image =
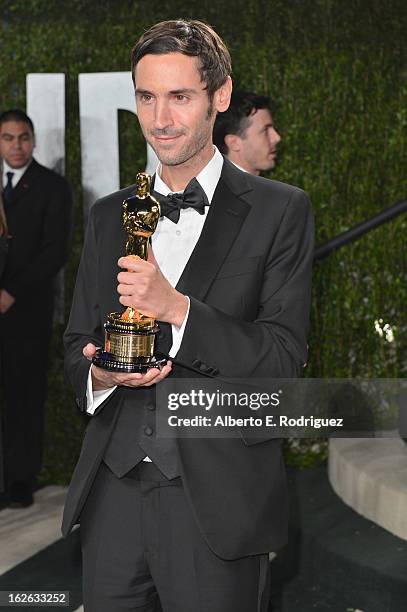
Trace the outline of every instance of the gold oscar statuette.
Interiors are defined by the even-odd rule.
[[[104,349],[99,349],[93,359],[93,363],[99,367],[111,371],[130,373],[137,372],[144,372],[153,367],[161,367],[166,363],[166,359],[157,357],[154,352],[155,346],[155,337],[159,330],[155,319],[129,306],[124,312],[116,312],[110,313],[104,326],[105,330],[105,342]],[[122,208],[122,218],[123,226],[127,236],[125,255],[146,260],[148,255],[148,243],[151,236],[155,232],[160,215],[160,204],[150,193],[151,176],[143,172],[139,172],[136,179],[137,189],[136,193],[123,201]]]

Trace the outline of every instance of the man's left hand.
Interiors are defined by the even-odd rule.
[[[129,256],[120,258],[118,262],[119,266],[127,270],[118,274],[118,292],[120,296],[120,303],[124,306],[133,308],[148,316],[181,327],[188,310],[188,300],[186,296],[175,290],[162,274],[150,247],[147,261]]]
[[[4,289],[0,289],[0,312],[1,314],[5,314],[11,307],[15,302],[15,298]]]

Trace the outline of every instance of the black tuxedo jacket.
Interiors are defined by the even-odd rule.
[[[202,233],[177,286],[178,290],[191,297],[190,312],[177,361],[205,372],[218,372],[221,377],[298,377],[306,358],[313,247],[313,220],[309,201],[305,193],[297,188],[244,173],[225,160],[221,176],[212,201]],[[177,439],[179,463],[185,491],[203,536],[214,552],[223,558],[231,559],[273,550],[285,544],[287,527],[287,496],[280,441],[276,439],[252,439],[243,433],[241,438],[225,439]],[[117,295],[117,260],[124,251],[125,238],[121,223],[120,204],[135,188],[130,187],[102,199],[92,208],[68,327],[65,335],[67,375],[75,388],[78,406],[86,411],[86,383],[90,364],[82,355],[82,348],[88,341],[101,346],[103,325],[109,312],[122,309]],[[63,533],[67,533],[78,519],[123,402],[143,401],[143,391],[120,387],[108,398],[88,424],[80,457],[69,489],[63,523]],[[172,376],[192,376],[181,364],[173,369]]]
[[[68,182],[61,176],[33,160],[13,190],[11,199],[5,207],[10,237],[5,268],[0,283],[0,287],[6,289],[16,300],[16,304],[9,311],[10,317],[14,310],[30,307],[30,315],[34,307],[36,316],[49,317],[49,312],[52,308],[53,282],[58,271],[65,263],[69,253],[73,214],[71,189]]]
[[[0,239],[0,279],[2,275],[6,264],[6,258],[8,250],[8,240],[7,236],[1,234]]]

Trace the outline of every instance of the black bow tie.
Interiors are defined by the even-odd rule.
[[[165,216],[175,223],[178,223],[181,209],[194,208],[201,216],[205,211],[205,206],[209,206],[209,201],[204,191],[197,180],[194,177],[188,184],[183,193],[174,193],[164,196],[154,191],[153,192],[154,197],[159,201],[161,209],[161,216]]]

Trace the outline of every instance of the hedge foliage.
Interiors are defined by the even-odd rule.
[[[65,72],[67,79],[67,100],[66,173],[74,188],[77,206],[75,243],[67,272],[67,311],[83,239],[77,73],[129,70],[129,49],[143,30],[160,19],[190,17],[206,20],[224,37],[232,52],[235,85],[272,95],[275,120],[282,137],[278,166],[272,177],[302,187],[310,193],[315,210],[318,244],[407,196],[407,46],[405,42],[407,6],[404,0],[255,0],[182,1],[72,0],[68,2],[44,0],[12,0],[0,3],[1,33],[0,109],[25,105],[25,79],[27,72]],[[407,219],[404,215],[316,264],[308,375],[316,377],[404,377],[407,370],[407,328],[404,308],[407,301],[405,236]],[[83,420],[75,411],[71,391],[64,386],[62,371],[61,327],[55,335],[50,364],[50,389],[47,413],[47,446],[43,481],[66,482],[78,454]],[[136,122],[130,113],[120,116],[121,180],[123,185],[134,182],[135,171],[144,163],[144,145]],[[391,324],[395,341],[389,342],[374,331],[376,319]]]

